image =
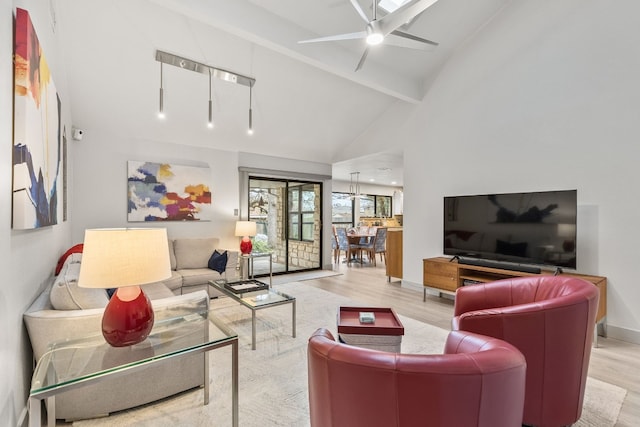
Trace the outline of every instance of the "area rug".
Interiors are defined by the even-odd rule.
[[[291,304],[257,311],[257,350],[251,351],[251,311],[226,297],[211,301],[215,313],[239,333],[239,390],[240,426],[247,427],[283,426],[300,427],[309,426],[306,347],[309,336],[319,327],[325,327],[336,335],[336,315],[338,306],[360,306],[356,301],[298,282],[275,286],[275,288],[296,297],[297,311],[297,338],[291,337]],[[231,398],[230,349],[226,347],[211,352],[210,363],[211,396],[209,405],[203,407],[203,390],[198,389],[158,402],[98,419],[75,422],[73,426],[231,426]],[[583,417],[573,426],[588,427],[613,427],[617,419],[626,391],[618,387],[589,377],[587,384]],[[410,353],[441,353],[448,331],[400,315],[405,331],[401,352]]]

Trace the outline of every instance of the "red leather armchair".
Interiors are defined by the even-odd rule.
[[[503,341],[466,332],[451,332],[446,342],[444,355],[399,354],[361,348],[336,342],[330,332],[319,328],[311,337],[308,344],[308,367],[310,418],[312,427],[409,427],[418,426],[441,427],[521,427],[526,364],[523,355],[514,347]]]
[[[478,284],[459,288],[456,293],[452,326],[454,330],[462,330],[495,337],[511,343],[523,353],[527,361],[527,374],[523,423],[530,426],[551,427],[570,425],[579,419],[581,414],[599,295],[598,287],[581,279],[565,276],[534,276],[501,280],[485,284]]]

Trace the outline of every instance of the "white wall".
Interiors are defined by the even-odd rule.
[[[62,194],[59,186],[58,225],[36,230],[18,231],[11,230],[11,187],[12,177],[11,158],[13,115],[13,24],[16,6],[28,10],[54,79],[63,107],[62,121],[68,127],[70,120],[69,107],[65,102],[66,86],[64,68],[59,59],[59,50],[54,36],[47,2],[0,0],[0,112],[0,146],[2,150],[0,157],[0,235],[0,270],[8,273],[0,283],[0,365],[3,369],[0,393],[0,419],[4,425],[16,425],[24,420],[26,413],[26,404],[31,376],[31,354],[29,341],[21,316],[53,273],[58,257],[69,246],[70,224],[62,221]]]
[[[83,141],[73,142],[75,149],[73,161],[75,173],[74,177],[76,197],[72,208],[73,216],[72,239],[76,244],[84,240],[84,230],[88,228],[119,227],[166,227],[170,238],[187,237],[219,237],[221,246],[227,249],[236,249],[239,243],[234,234],[235,221],[234,210],[238,208],[238,174],[237,153],[232,152],[131,138],[125,136],[101,133],[97,134],[90,129],[85,129]],[[211,184],[213,217],[212,221],[196,221],[151,223],[127,222],[127,160],[169,163],[180,165],[209,167],[212,173]]]
[[[405,156],[404,217],[405,235],[404,264],[405,280],[422,284],[422,258],[442,255],[442,197],[448,195],[578,188],[578,272],[608,276],[608,321],[610,336],[639,341],[640,319],[637,261],[640,231],[637,225],[640,208],[637,172],[640,155],[640,86],[639,25],[640,3],[633,0],[606,2],[591,0],[563,0],[553,2],[521,1],[509,3],[503,12],[452,57],[407,126],[398,131],[408,139]]]

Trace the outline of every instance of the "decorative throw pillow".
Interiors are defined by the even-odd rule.
[[[225,271],[228,259],[228,255],[227,250],[221,253],[216,250],[215,249],[208,262],[208,268],[216,271],[221,274]]]
[[[84,288],[77,285],[81,263],[67,263],[53,283],[50,294],[50,302],[55,310],[76,310],[98,308],[102,308],[106,306],[109,300],[104,289],[92,288]]]

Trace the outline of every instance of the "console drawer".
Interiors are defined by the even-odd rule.
[[[451,291],[455,291],[458,286],[458,268],[457,264],[451,263],[446,260],[442,261],[437,259],[435,260],[428,260],[423,260],[423,285],[440,289]]]

